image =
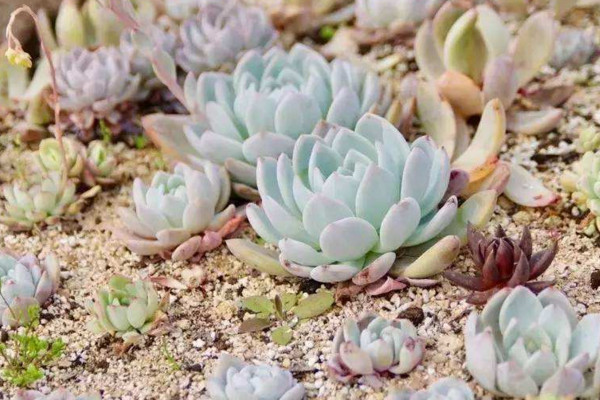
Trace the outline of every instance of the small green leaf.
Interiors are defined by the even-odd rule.
[[[335,28],[329,25],[326,25],[321,28],[319,33],[320,37],[326,41],[328,41],[332,39],[335,34],[336,30]]]
[[[104,120],[100,120],[99,122],[99,126],[100,134],[102,138],[102,141],[106,143],[110,143],[112,138],[112,132]]]
[[[271,334],[271,338],[273,342],[279,345],[284,346],[290,342],[292,338],[292,331],[289,327],[284,325],[273,330]]]
[[[246,309],[251,311],[255,313],[262,313],[271,314],[275,312],[275,309],[273,303],[270,299],[265,296],[250,296],[242,299],[242,306]]]
[[[148,140],[146,136],[144,135],[139,135],[134,138],[135,147],[138,149],[142,149],[146,147],[148,143]]]
[[[243,321],[239,328],[238,333],[247,333],[258,332],[266,329],[270,327],[272,323],[268,319],[256,318],[252,318],[247,320]]]
[[[298,299],[298,295],[295,293],[284,293],[281,297],[284,312],[290,311],[297,303]]]
[[[331,308],[334,302],[334,297],[332,292],[326,291],[322,291],[311,295],[299,301],[298,305],[291,310],[299,319],[305,319],[315,317],[322,314]]]

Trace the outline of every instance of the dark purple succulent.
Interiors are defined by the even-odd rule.
[[[450,281],[459,286],[474,292],[468,296],[467,301],[472,304],[479,305],[485,304],[489,298],[502,288],[507,287],[526,286],[536,293],[552,285],[554,281],[533,281],[546,271],[555,257],[558,247],[558,243],[555,239],[550,247],[533,254],[531,233],[525,226],[519,240],[507,237],[505,232],[501,226],[497,228],[494,237],[486,238],[479,232],[469,225],[468,230],[468,244],[471,255],[480,274],[474,276],[467,275],[454,271],[445,271],[444,276]]]

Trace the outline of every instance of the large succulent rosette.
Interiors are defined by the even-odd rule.
[[[316,51],[297,43],[288,53],[280,48],[273,48],[263,55],[257,51],[250,51],[243,56],[232,75],[212,72],[203,73],[197,80],[189,74],[184,86],[185,102],[192,115],[187,117],[157,114],[145,117],[143,122],[147,132],[158,146],[178,159],[193,164],[202,158],[225,166],[231,174],[234,191],[239,195],[246,198],[257,199],[255,167],[259,158],[268,157],[277,157],[281,154],[291,155],[297,138],[302,134],[309,134],[319,121],[323,120],[346,127],[353,128],[360,117],[369,111],[380,112],[386,109],[389,98],[376,75],[346,61],[338,60],[329,63]]]
[[[375,386],[380,386],[380,375],[387,372],[397,375],[409,373],[421,362],[425,349],[424,343],[417,335],[416,327],[408,320],[388,320],[373,314],[366,314],[357,320],[348,319],[338,331],[333,341],[333,354],[328,363],[328,369],[332,376],[339,381],[347,383],[356,378],[361,378],[363,382]]]
[[[235,215],[235,206],[228,205],[230,190],[229,179],[223,168],[206,161],[201,171],[195,170],[184,164],[176,164],[173,174],[161,172],[156,173],[150,185],[146,186],[139,178],[134,181],[133,188],[134,209],[120,208],[118,212],[124,227],[116,230],[116,237],[122,240],[131,251],[141,255],[165,254],[171,251],[173,259],[183,260],[212,249],[219,245],[223,236],[230,232],[231,222]]]
[[[3,326],[16,326],[30,319],[29,308],[37,306],[43,306],[58,288],[60,280],[60,266],[56,257],[50,253],[43,261],[38,260],[34,255],[30,254],[20,258],[16,258],[4,251],[0,256],[0,281],[1,285],[0,292],[0,313]]]
[[[305,398],[305,387],[295,379],[290,372],[275,366],[264,364],[255,365],[246,363],[239,359],[225,353],[220,356],[215,370],[207,383],[207,390],[212,400],[220,400],[256,399],[265,400],[301,400]]]
[[[271,46],[277,37],[277,33],[268,17],[261,8],[245,5],[237,0],[198,0],[199,11],[195,16],[191,16],[182,23],[179,34],[182,45],[178,48],[176,56],[177,63],[186,71],[198,74],[205,71],[218,69],[224,65],[234,63],[244,50],[258,49],[262,50]]]
[[[326,124],[319,125],[313,134],[301,136],[296,143],[291,160],[285,153],[277,160],[270,158],[260,159],[257,170],[257,180],[262,206],[251,204],[247,206],[247,216],[255,231],[269,243],[277,244],[280,248],[282,265],[292,274],[324,282],[337,282],[352,279],[363,284],[375,282],[386,274],[396,259],[395,252],[401,247],[416,246],[436,237],[454,220],[457,212],[457,199],[453,195],[443,202],[450,178],[449,160],[444,150],[439,148],[426,136],[409,145],[398,131],[387,120],[372,114],[367,114],[357,123],[355,131]]]
[[[600,314],[589,314],[579,319],[566,296],[556,289],[548,287],[537,296],[523,285],[513,289],[507,288],[497,293],[488,303],[481,313],[473,312],[468,319],[465,329],[467,367],[479,384],[496,395],[507,397],[522,397],[543,395],[566,396],[597,399],[600,395]]]

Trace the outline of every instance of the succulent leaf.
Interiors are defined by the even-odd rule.
[[[407,390],[390,392],[384,400],[475,400],[475,396],[469,387],[464,381],[451,377],[447,377],[439,380],[427,388],[419,391]]]
[[[58,389],[46,395],[41,392],[34,390],[19,390],[16,394],[11,400],[101,400],[100,395],[96,393],[84,394],[77,396],[73,394],[69,391],[65,389]]]

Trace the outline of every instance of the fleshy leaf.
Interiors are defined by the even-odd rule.
[[[335,301],[333,293],[326,291],[321,291],[300,300],[297,305],[291,310],[299,319],[306,319],[315,317],[322,314],[331,308]]]

